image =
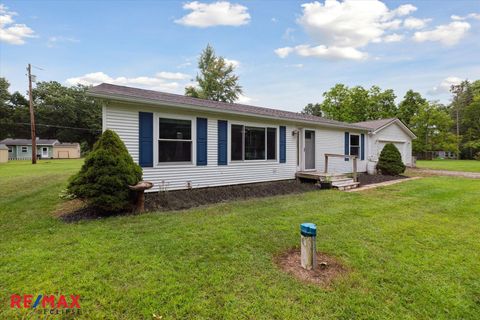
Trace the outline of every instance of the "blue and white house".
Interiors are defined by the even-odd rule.
[[[90,89],[88,95],[105,100],[102,116],[103,130],[110,129],[115,131],[123,141],[132,157],[143,169],[144,179],[154,183],[153,191],[208,187],[293,179],[297,172],[323,171],[325,163],[325,154],[350,155],[358,157],[357,171],[366,172],[368,159],[377,156],[378,147],[372,146],[375,130],[366,125],[345,123],[309,115],[267,108],[199,99],[180,95],[107,84],[103,83]],[[415,135],[400,122],[392,121],[385,126],[393,126],[394,130],[381,129],[392,133],[394,141],[406,141],[401,153],[407,166],[411,164],[411,140]],[[352,173],[352,161],[347,157],[335,157],[328,160],[328,171],[334,173]]]

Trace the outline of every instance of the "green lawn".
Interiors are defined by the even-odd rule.
[[[435,169],[442,170],[455,171],[476,172],[480,172],[480,161],[474,160],[417,160],[417,167],[422,168]]]
[[[0,319],[28,317],[27,311],[10,310],[9,303],[10,294],[81,294],[82,317],[104,319],[152,319],[152,314],[162,315],[164,319],[311,319],[316,318],[367,319],[478,319],[480,309],[480,180],[440,177],[431,177],[359,193],[346,193],[335,191],[318,191],[302,194],[227,203],[181,212],[144,214],[65,224],[49,214],[60,201],[57,194],[65,187],[67,177],[79,168],[81,161],[41,161],[36,167],[24,162],[12,162],[0,168]],[[272,258],[287,249],[299,244],[299,224],[306,221],[316,222],[319,228],[318,249],[338,257],[352,272],[335,283],[330,290],[302,283],[277,269]]]

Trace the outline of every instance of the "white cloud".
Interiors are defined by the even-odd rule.
[[[451,18],[453,20],[457,21],[461,21],[469,19],[475,19],[480,20],[480,14],[478,13],[471,13],[465,16],[452,15]]]
[[[175,80],[186,79],[185,75],[178,73],[164,72],[160,72],[153,76],[142,76],[129,78],[127,77],[118,77],[114,78],[102,72],[95,72],[93,73],[89,73],[82,76],[69,78],[65,82],[69,85],[74,85],[78,84],[87,85],[97,85],[101,83],[107,83],[119,85],[133,86],[147,89],[172,92],[180,92],[184,88],[177,82],[168,80]]]
[[[244,104],[248,104],[252,102],[253,100],[253,99],[242,94],[240,96],[239,94],[238,101],[237,99],[236,103]]]
[[[286,57],[295,50],[294,48],[290,47],[282,47],[284,48],[279,48],[274,50],[275,54],[281,58],[285,58]]]
[[[49,37],[47,43],[47,47],[51,48],[56,46],[59,43],[76,43],[80,42],[78,39],[71,37],[55,36],[51,36],[53,37]]]
[[[452,85],[457,85],[461,83],[464,79],[458,77],[452,76],[448,76],[450,77],[445,78],[440,84],[434,87],[430,90],[427,92],[431,95],[437,95],[447,93],[449,93]]]
[[[410,4],[406,4],[400,6],[396,9],[392,11],[393,15],[404,16],[416,11],[417,9],[416,7]]]
[[[366,58],[368,54],[360,50],[371,43],[380,43],[385,36],[390,42],[404,39],[399,35],[393,34],[389,36],[387,31],[402,28],[402,19],[397,19],[413,12],[418,9],[410,4],[402,5],[392,11],[382,2],[378,0],[365,1],[349,0],[342,1],[332,0],[325,0],[324,4],[318,1],[302,4],[303,11],[302,15],[297,21],[311,37],[316,45],[304,44],[299,46],[280,48],[274,51],[278,56],[283,58],[294,52],[300,55],[336,59],[348,59],[361,60]]]
[[[156,77],[168,80],[184,80],[189,78],[191,77],[187,74],[182,73],[178,72],[165,72],[163,71],[156,74]]]
[[[434,30],[414,32],[413,40],[417,42],[434,41],[439,42],[446,46],[450,46],[454,45],[460,41],[464,37],[471,26],[469,23],[461,21],[454,21],[446,25],[442,25],[436,26]]]
[[[225,62],[230,65],[234,68],[238,68],[240,66],[240,62],[238,61],[237,60],[224,58]]]
[[[383,38],[383,41],[387,43],[396,42],[402,41],[404,39],[404,35],[394,33],[389,35],[388,35]]]
[[[9,8],[2,4],[0,4],[0,42],[4,42],[15,45],[21,45],[25,43],[25,39],[34,37],[34,32],[31,28],[24,24],[16,24],[13,18],[18,13],[7,10]]]
[[[183,4],[183,9],[193,11],[174,22],[188,26],[204,28],[214,26],[239,26],[248,24],[251,18],[247,7],[239,4],[232,4],[226,1],[220,1],[207,4],[196,1]]]
[[[338,47],[334,46],[328,47],[324,45],[315,46],[313,47],[309,45],[300,45],[293,47],[287,47],[276,49],[275,52],[281,59],[287,57],[290,53],[294,52],[299,55],[305,57],[314,57],[330,59],[336,60],[337,59],[360,60],[366,59],[368,55],[367,53],[360,51],[353,47]]]
[[[412,17],[407,17],[403,22],[404,27],[408,29],[421,29],[425,27],[432,19],[420,19]]]

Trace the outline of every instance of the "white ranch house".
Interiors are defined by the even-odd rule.
[[[411,150],[414,134],[397,119],[383,120],[381,127],[370,122],[354,124],[345,123],[309,115],[260,107],[198,99],[180,95],[108,84],[101,84],[90,89],[88,95],[106,100],[103,110],[103,130],[110,129],[116,132],[123,141],[135,162],[139,163],[143,170],[144,179],[154,183],[154,188],[149,191],[186,189],[293,179],[298,172],[319,172],[324,170],[325,154],[348,155],[357,156],[357,172],[366,172],[368,162],[377,158],[385,143],[392,142],[396,144],[406,165],[412,165]],[[352,173],[352,159],[343,156],[328,158],[328,171],[332,173]]]

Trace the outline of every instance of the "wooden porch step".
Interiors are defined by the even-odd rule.
[[[356,188],[358,187],[360,183],[358,182],[353,182],[353,179],[352,182],[347,182],[333,186],[339,190],[343,190],[342,191]]]

